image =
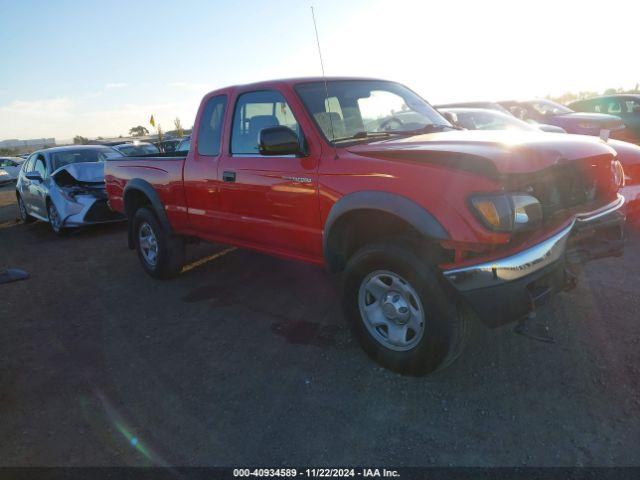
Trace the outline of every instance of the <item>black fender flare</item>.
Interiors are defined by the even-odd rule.
[[[325,261],[330,272],[337,271],[335,259],[330,250],[330,243],[332,228],[338,219],[347,213],[359,210],[376,210],[391,214],[403,220],[413,227],[416,231],[427,238],[435,240],[445,240],[449,238],[449,234],[434,216],[422,206],[410,199],[401,195],[379,191],[360,191],[344,195],[333,205],[327,217],[323,232],[323,250]]]
[[[129,211],[127,200],[128,196],[133,192],[140,192],[146,196],[149,200],[152,208],[162,226],[169,232],[173,231],[171,227],[163,205],[156,191],[150,183],[145,180],[138,178],[134,178],[128,182],[123,191],[123,200],[126,214],[128,221],[128,236],[129,248],[134,248],[133,216],[136,211]]]

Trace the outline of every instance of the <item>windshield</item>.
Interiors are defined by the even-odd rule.
[[[89,162],[103,162],[109,159],[122,157],[117,151],[110,148],[97,148],[95,149],[88,149],[66,150],[51,153],[51,159],[52,171],[54,171],[61,167],[74,163]]]
[[[375,81],[344,80],[327,82],[326,90],[324,82],[316,82],[298,85],[296,89],[309,113],[313,117],[327,139],[333,143],[377,136],[384,133],[389,134],[415,131],[429,126],[450,127],[446,119],[436,111],[420,97],[402,85],[393,82]]]
[[[562,105],[549,100],[537,100],[531,103],[532,107],[539,113],[543,115],[559,115],[568,114],[573,112],[572,110]]]
[[[536,128],[510,115],[503,114],[497,111],[483,110],[479,109],[475,110],[444,109],[440,112],[448,113],[452,115],[457,126],[471,130],[517,130],[536,131]]]
[[[160,153],[157,147],[151,144],[124,144],[116,147],[121,153],[127,156],[148,155],[156,154]]]

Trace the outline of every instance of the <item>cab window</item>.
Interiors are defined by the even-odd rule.
[[[259,154],[258,145],[260,131],[265,128],[276,126],[287,126],[299,135],[299,126],[289,106],[282,95],[275,91],[258,91],[242,94],[237,101],[234,113],[231,146],[231,153],[238,154]]]

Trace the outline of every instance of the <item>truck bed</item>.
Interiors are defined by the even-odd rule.
[[[168,217],[175,217],[176,225],[184,224],[186,220],[186,205],[183,186],[183,169],[186,155],[181,154],[176,156],[175,152],[158,155],[148,156],[125,157],[108,160],[105,164],[105,181],[110,207],[117,212],[125,213],[124,195],[127,185],[133,180],[139,183],[146,183],[156,191],[163,205]]]

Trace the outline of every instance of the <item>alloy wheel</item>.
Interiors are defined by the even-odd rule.
[[[48,212],[49,222],[52,228],[55,233],[59,233],[62,228],[62,220],[54,204],[50,203],[48,207]]]
[[[139,248],[146,263],[152,267],[157,264],[158,254],[158,244],[156,236],[150,224],[145,222],[139,226],[138,236]]]

